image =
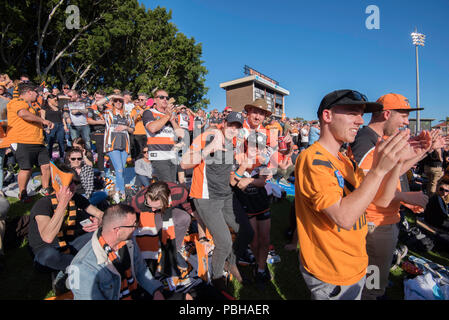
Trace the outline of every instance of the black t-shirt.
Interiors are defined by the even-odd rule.
[[[64,122],[62,120],[63,114],[62,110],[59,109],[55,111],[49,107],[48,107],[44,109],[45,111],[45,116],[46,120],[50,121],[54,123],[60,123]]]
[[[241,190],[237,185],[232,188],[234,192],[246,213],[252,215],[266,212],[270,207],[268,195],[265,187],[257,187],[250,183],[245,190]],[[252,177],[256,179],[260,177],[259,173],[261,168],[255,168],[256,173]],[[235,171],[239,170],[237,168]]]
[[[34,252],[38,249],[47,245],[41,238],[35,217],[39,215],[47,216],[51,218],[53,216],[54,212],[51,200],[51,197],[47,196],[38,200],[34,205],[31,210],[30,215],[30,221],[28,237],[29,243]],[[76,224],[75,229],[75,238],[85,233],[80,224],[80,222],[90,217],[90,216],[85,210],[90,204],[88,200],[81,195],[75,193],[72,199],[74,201],[77,208]],[[52,244],[58,244],[57,237],[55,237]]]

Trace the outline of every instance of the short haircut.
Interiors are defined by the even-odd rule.
[[[37,90],[37,86],[34,84],[30,82],[25,82],[27,83],[20,83],[18,86],[18,91],[19,95],[22,95],[29,91],[35,91]]]
[[[137,96],[139,97],[140,96],[145,96],[143,97],[148,98],[148,95],[146,93],[140,92],[140,94],[139,92]]]
[[[118,220],[125,219],[128,214],[132,214],[137,215],[136,212],[133,207],[123,203],[113,205],[106,209],[102,218],[102,225],[103,229],[109,228],[112,224]]]
[[[101,90],[97,90],[96,93],[96,94],[104,96],[106,95],[105,91],[100,89]]]
[[[168,188],[168,184],[162,181],[157,181],[149,186],[145,194],[145,197],[149,197],[151,201],[156,201],[160,200],[162,203],[162,207],[163,205],[162,211],[169,207],[169,200],[171,192],[169,186]]]
[[[154,98],[157,97],[159,92],[163,91],[167,93],[168,95],[168,91],[163,89],[158,89],[154,91]]]

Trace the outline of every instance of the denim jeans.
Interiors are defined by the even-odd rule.
[[[64,127],[63,123],[54,123],[54,127],[46,136],[46,141],[47,147],[49,154],[50,160],[52,157],[53,145],[55,141],[58,143],[59,151],[60,158],[63,159],[64,155],[65,146],[64,141],[65,132],[64,131]]]
[[[70,132],[71,140],[73,141],[77,138],[81,136],[86,143],[86,148],[91,151],[90,133],[90,129],[89,125],[75,126],[71,125],[70,128]]]
[[[108,153],[108,155],[110,159],[111,160],[115,170],[116,182],[115,182],[117,190],[123,193],[125,192],[124,170],[126,165],[126,162],[128,155],[125,150],[115,150],[113,151]]]
[[[136,173],[136,178],[135,182],[136,186],[142,186],[146,187],[150,185],[150,179],[149,177],[137,174]]]
[[[71,242],[68,243],[69,247],[71,247],[71,254],[66,254],[62,253],[58,250],[56,246],[49,244],[41,248],[34,252],[35,256],[34,261],[38,263],[43,266],[56,270],[64,271],[70,264],[76,254],[93,236],[93,232],[82,235],[76,238]]]

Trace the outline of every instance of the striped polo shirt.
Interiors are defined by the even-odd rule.
[[[173,149],[175,142],[176,137],[174,129],[172,125],[169,120],[162,128],[162,129],[155,133],[149,132],[147,128],[146,129],[147,124],[162,118],[165,114],[153,108],[152,108],[143,112],[143,123],[146,132],[149,155],[149,160],[170,160],[176,158],[176,154]]]

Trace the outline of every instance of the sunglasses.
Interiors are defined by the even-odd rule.
[[[146,101],[146,99],[136,99],[139,101]]]
[[[368,100],[366,96],[367,95],[361,94],[361,93],[357,91],[351,90],[352,91],[348,91],[347,93],[328,104],[326,108],[325,109],[336,104],[337,102],[342,100],[344,98],[348,97],[353,100],[356,101],[367,102]]]
[[[440,186],[439,191],[445,193],[449,193],[449,189],[446,189],[442,187],[441,188]]]
[[[143,150],[143,154],[149,153],[148,152],[148,150],[144,151]]]
[[[115,229],[120,228],[137,228],[138,226],[138,221],[136,221],[133,225],[125,226],[127,225],[115,227]]]
[[[81,161],[84,159],[82,158],[70,158],[71,161]]]
[[[163,100],[165,100],[163,99],[167,100],[170,98],[167,96],[157,96],[156,98]]]

